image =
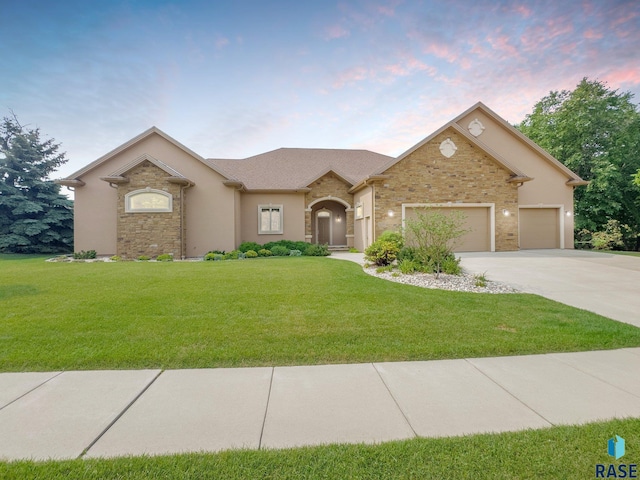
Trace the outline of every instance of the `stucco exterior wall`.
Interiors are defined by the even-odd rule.
[[[564,248],[573,248],[573,237],[574,223],[572,215],[567,216],[565,212],[573,212],[573,187],[565,184],[570,179],[567,175],[554,166],[546,159],[507,130],[492,118],[481,111],[477,110],[462,118],[458,123],[463,128],[467,129],[470,122],[477,118],[484,125],[485,129],[476,139],[505,158],[513,165],[534,180],[525,183],[518,189],[518,204],[526,206],[537,205],[541,206],[545,205],[562,206],[565,214],[564,219]]]
[[[227,187],[223,184],[224,178],[192,155],[157,134],[151,134],[83,175],[79,178],[87,184],[74,190],[77,207],[75,213],[75,250],[95,249],[100,255],[112,255],[116,253],[117,191],[99,178],[106,176],[146,154],[168,165],[196,184],[188,190],[188,226],[185,232],[187,258],[199,256],[214,248],[232,250],[235,246],[235,214],[234,189]]]
[[[396,230],[401,228],[402,216],[402,204],[411,203],[495,203],[495,251],[518,250],[518,218],[516,214],[518,203],[518,193],[516,184],[506,182],[511,176],[509,172],[459,134],[451,127],[435,137],[384,172],[390,178],[376,182],[375,191],[375,232],[376,238],[386,230]],[[450,158],[443,156],[439,149],[442,142],[449,137],[457,147],[455,154]],[[515,214],[506,217],[501,212],[505,209]],[[389,216],[389,211],[393,212],[393,216]]]
[[[242,193],[241,235],[240,242],[255,242],[262,245],[269,242],[281,240],[305,241],[305,223],[304,195],[300,193]],[[258,205],[270,205],[283,205],[283,234],[258,234]]]
[[[357,250],[362,251],[372,243],[373,229],[373,214],[373,189],[371,186],[367,186],[353,194],[354,204],[354,216],[358,205],[360,202],[362,205],[362,218],[355,218],[354,237],[354,246]]]

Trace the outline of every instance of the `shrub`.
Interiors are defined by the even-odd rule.
[[[137,258],[140,261],[146,261],[150,260],[150,257],[146,255],[142,255]]]
[[[254,258],[258,257],[258,253],[254,250],[247,250],[245,253],[245,257],[248,258]]]
[[[413,260],[406,258],[399,262],[398,267],[402,274],[409,274],[414,273],[420,269],[420,264]]]
[[[173,255],[171,254],[162,254],[157,256],[156,260],[160,262],[169,262],[173,261]]]
[[[387,241],[396,244],[399,252],[404,246],[404,240],[403,236],[401,232],[388,230],[382,233],[377,240],[383,241]]]
[[[76,259],[95,259],[97,255],[96,251],[94,250],[90,250],[86,251],[82,250],[81,252],[77,252],[73,253],[73,258]]]
[[[244,253],[247,253],[248,251],[252,251],[256,252],[264,247],[254,242],[242,242],[238,248],[238,250]]]
[[[353,247],[350,247],[349,249],[349,253],[360,253],[359,250]]]
[[[398,244],[392,241],[379,239],[371,244],[365,251],[366,259],[372,261],[375,265],[382,266],[390,265],[392,263],[396,260],[399,249]]]
[[[213,260],[216,261],[220,261],[225,260],[225,255],[218,253],[214,253],[213,256]]]
[[[302,241],[278,240],[280,241],[266,243],[262,248],[267,249],[273,251],[273,247],[279,246],[287,248],[287,250],[299,250],[304,252],[307,247],[312,244]]]
[[[224,255],[224,259],[227,260],[236,260],[240,258],[241,255],[243,259],[244,257],[244,253],[238,250],[234,250]]]
[[[328,245],[324,244],[323,245],[319,244],[309,244],[304,251],[304,256],[327,256],[332,255],[328,248]]]
[[[462,273],[462,269],[460,266],[460,258],[456,258],[453,254],[446,256],[440,265],[440,272],[437,271],[436,270],[436,274],[441,272],[443,273],[454,275],[459,275]]]
[[[261,249],[257,252],[260,257],[267,257],[272,255],[272,253],[270,250],[266,249],[262,248],[264,249]]]
[[[210,254],[219,254],[224,255],[227,253],[223,250],[212,250],[207,253]]]
[[[288,256],[290,251],[291,250],[282,245],[276,245],[271,248],[271,252],[273,256]]]
[[[210,253],[205,254],[203,258],[205,262],[206,261],[213,261],[214,259],[214,253],[208,252]]]
[[[593,248],[600,250],[635,250],[638,238],[638,234],[634,232],[632,228],[625,224],[620,224],[619,220],[611,219],[606,224],[603,231],[593,232],[591,242]]]
[[[466,217],[463,213],[456,211],[446,214],[436,210],[424,209],[424,211],[416,210],[414,218],[406,220],[406,231],[408,240],[415,246],[416,259],[423,265],[431,265],[437,277],[440,272],[451,273],[456,272],[460,273],[461,269],[452,252],[461,237],[470,230],[463,228]]]
[[[301,256],[302,254],[303,253],[299,250],[294,249],[289,252],[289,256]]]
[[[400,263],[405,260],[417,261],[416,248],[408,246],[404,246],[404,247],[400,249],[397,255],[397,259],[398,263]]]
[[[226,255],[219,253],[208,252],[204,257],[204,261],[219,261],[224,259]]]
[[[111,257],[110,256],[110,260],[114,262],[117,262],[122,260],[121,256],[115,255]]]

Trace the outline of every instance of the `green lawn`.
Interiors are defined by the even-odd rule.
[[[104,460],[82,459],[70,461],[33,463],[25,461],[0,464],[0,479],[33,479],[52,480],[72,478],[77,479],[166,479],[183,478],[239,480],[244,479],[337,479],[474,479],[582,479],[595,478],[596,465],[640,464],[640,418],[597,423],[582,426],[562,427],[512,433],[436,439],[417,439],[373,445],[339,445],[283,450],[231,451],[214,454],[191,454],[155,457],[130,457]],[[607,455],[607,440],[618,434],[626,440],[626,455],[617,461]]]
[[[0,371],[35,371],[68,369],[182,368],[339,363],[438,359],[619,348],[640,345],[640,329],[529,294],[497,295],[436,291],[394,283],[366,275],[356,263],[321,258],[297,257],[215,262],[136,263],[48,263],[39,258],[4,256],[0,256]]]
[[[621,251],[609,250],[600,251],[603,253],[608,253],[620,255],[635,256],[639,256],[640,258],[640,252],[636,251]]]

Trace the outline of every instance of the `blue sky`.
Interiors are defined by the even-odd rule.
[[[0,54],[4,67],[0,80],[0,115],[6,116],[12,108],[22,123],[39,127],[44,134],[60,142],[70,161],[55,176],[66,176],[154,125],[205,157],[242,158],[281,147],[364,148],[390,155],[399,154],[478,101],[482,101],[510,122],[520,122],[538,100],[553,90],[573,89],[583,77],[605,81],[612,88],[635,93],[635,103],[640,103],[640,3],[636,0],[531,1],[465,0],[424,1],[380,0],[338,1],[327,0],[265,1],[184,0],[178,1],[0,0]]]

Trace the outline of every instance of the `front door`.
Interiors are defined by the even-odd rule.
[[[332,219],[331,211],[322,209],[318,211],[316,215],[316,238],[318,244],[331,244],[331,217]]]

